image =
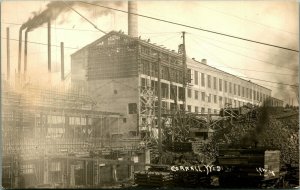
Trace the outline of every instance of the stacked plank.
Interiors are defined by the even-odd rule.
[[[209,174],[208,176],[206,173],[204,173],[193,171],[175,171],[177,172],[172,172],[174,182],[174,186],[187,187],[209,187],[211,183],[211,179]]]
[[[135,183],[140,186],[156,186],[160,187],[165,186],[169,186],[173,184],[173,179],[169,172],[153,172],[144,171],[140,172],[136,172],[134,176],[135,180]]]
[[[175,152],[191,152],[192,150],[192,143],[178,142],[174,142],[170,144],[169,145],[169,150]]]

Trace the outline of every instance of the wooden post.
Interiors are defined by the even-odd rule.
[[[159,159],[159,164],[163,163],[162,162],[161,158],[162,156],[162,135],[161,126],[162,128],[161,123],[162,125],[161,120],[161,69],[160,56],[160,52],[158,55],[158,146],[159,156],[160,154]]]

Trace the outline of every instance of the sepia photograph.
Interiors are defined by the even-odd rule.
[[[155,0],[96,0],[92,1],[2,0],[0,4],[1,8],[1,130],[1,187],[5,189],[79,189],[223,189],[227,188],[280,189],[299,189],[299,2],[295,0],[236,1],[214,0],[159,1]]]

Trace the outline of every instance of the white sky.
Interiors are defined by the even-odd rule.
[[[299,50],[299,13],[297,1],[281,1],[138,1],[138,13],[201,28],[263,42]],[[177,51],[177,47],[182,41],[180,32],[186,31],[187,54],[190,58],[194,57],[198,60],[207,59],[208,63],[230,73],[259,79],[289,84],[298,83],[298,53],[230,38],[193,29],[173,25],[139,17],[139,34],[143,40],[150,38],[152,42]],[[56,20],[52,21],[52,45],[58,45],[63,41],[67,47],[81,48],[104,35],[96,30],[72,10],[67,13],[59,16]],[[2,74],[6,75],[6,39],[6,27],[10,27],[10,38],[18,39],[19,24],[26,22],[32,16],[32,12],[38,12],[45,9],[48,1],[2,1],[1,27],[2,48]],[[92,6],[88,8],[75,7],[75,9],[87,17],[101,29],[107,32],[114,30],[127,32],[127,14],[116,12],[100,17],[93,17],[94,13],[102,10]],[[28,44],[28,69],[32,80],[42,80],[42,76],[47,73],[47,46],[32,44]],[[296,94],[291,87],[250,79],[254,82],[272,89],[272,95],[287,102],[293,97],[296,104]],[[29,33],[28,41],[47,43],[47,29],[43,26]],[[60,48],[52,47],[52,69],[59,81],[60,74]],[[18,41],[11,41],[11,76],[17,69]],[[76,49],[66,49],[65,54],[66,74],[70,72],[70,54],[74,53]],[[127,2],[124,1],[120,9],[127,10]],[[64,29],[55,29],[55,27]]]

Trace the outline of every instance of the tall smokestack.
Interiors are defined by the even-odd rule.
[[[49,19],[48,24],[48,72],[51,72],[51,22]]]
[[[21,59],[22,45],[22,32],[23,28],[21,27],[20,26],[19,33],[19,50],[18,54],[19,52],[18,57],[18,80],[20,79],[21,71]]]
[[[7,26],[6,30],[7,28],[7,80],[10,80],[10,40],[9,29]]]
[[[61,81],[64,81],[64,44],[65,43],[61,42]]]
[[[24,77],[26,77],[27,69],[27,48],[28,34],[28,29],[26,29],[25,33],[25,37],[24,52]]]
[[[134,37],[138,37],[138,16],[134,14],[137,14],[137,1],[128,1],[128,35]],[[135,13],[133,14],[129,14],[131,13]]]

